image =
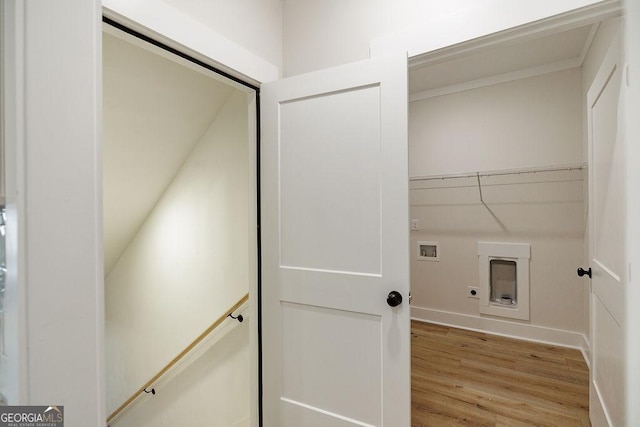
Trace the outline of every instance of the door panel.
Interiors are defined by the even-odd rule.
[[[313,407],[372,425],[380,425],[382,412],[381,397],[381,316],[300,304],[284,303],[282,309],[282,341],[283,345],[282,364],[288,368],[283,371],[283,396],[289,403],[302,402]],[[368,357],[345,358],[344,355],[360,354]],[[330,352],[324,349],[336,349]],[[304,341],[305,345],[298,345]],[[313,383],[313,387],[306,386]]]
[[[380,274],[381,227],[380,194],[381,171],[380,156],[380,86],[366,86],[347,91],[293,100],[280,104],[280,155],[281,233],[281,261],[283,265],[296,268],[331,270],[363,274]],[[321,120],[318,126],[313,126],[314,120]],[[344,114],[344,110],[351,111],[349,115]]]
[[[624,425],[624,390],[625,384],[624,359],[625,243],[625,191],[624,140],[618,133],[618,116],[623,114],[619,109],[620,104],[622,65],[622,50],[621,31],[619,31],[606,56],[587,97],[589,109],[590,167],[589,197],[590,201],[590,225],[591,237],[590,252],[592,272],[591,291],[591,342],[592,348],[590,402],[590,415],[594,426],[606,425],[615,426]]]
[[[406,57],[369,60],[265,84],[261,90],[263,123],[261,156],[263,277],[263,402],[265,426],[381,426],[408,427],[410,423],[410,356],[408,224],[407,115],[407,70]],[[391,290],[399,291],[405,298],[400,306],[391,308],[385,300]]]
[[[602,406],[611,421],[610,426],[620,426],[625,425],[621,422],[624,408],[623,392],[622,388],[624,384],[623,367],[623,358],[624,350],[621,345],[622,337],[620,333],[620,326],[610,314],[600,299],[594,298],[594,318],[598,320],[594,325],[594,333],[598,338],[594,344],[593,349],[594,365],[592,381]]]

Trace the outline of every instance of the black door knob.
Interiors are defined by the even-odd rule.
[[[585,275],[586,274],[590,279],[592,276],[592,271],[590,267],[588,270],[585,270],[581,267],[577,269],[577,275],[581,277]]]
[[[387,301],[388,305],[392,307],[396,307],[402,303],[402,296],[399,292],[395,291],[391,291],[388,295],[387,297]]]

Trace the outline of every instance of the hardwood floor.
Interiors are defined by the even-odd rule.
[[[492,426],[503,427],[536,426],[590,426],[588,414],[588,369],[580,352],[576,350],[529,342],[420,322],[412,321],[412,427],[430,426]]]

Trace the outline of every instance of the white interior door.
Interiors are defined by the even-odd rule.
[[[594,426],[624,426],[625,352],[624,342],[625,308],[625,183],[624,138],[619,134],[618,117],[624,117],[619,109],[623,69],[621,29],[611,46],[587,96],[589,110],[590,166],[589,198],[590,202],[590,253],[592,273],[591,288],[591,342],[592,348],[590,398],[590,417]]]
[[[262,201],[262,338],[264,425],[268,427],[292,427],[373,426],[408,427],[410,423],[410,332],[409,309],[407,107],[407,59],[398,57],[364,61],[269,83],[262,87],[261,197]],[[393,309],[386,300],[391,291],[400,292],[403,302]]]

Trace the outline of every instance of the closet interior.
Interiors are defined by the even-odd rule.
[[[105,270],[107,405],[110,427],[201,424],[214,412],[220,425],[241,426],[249,424],[250,400],[255,374],[251,345],[255,318],[247,300],[256,285],[256,148],[253,91],[204,67],[105,23],[103,39],[103,114],[104,262]]]
[[[585,66],[594,47],[599,50],[599,36],[617,24],[607,21],[543,30],[467,48],[458,45],[412,60],[409,72],[409,165],[410,181],[412,318],[416,319],[586,349],[588,330],[588,288],[575,272],[587,257],[587,150],[584,96],[588,87]],[[422,256],[426,242],[437,249],[437,258]]]

